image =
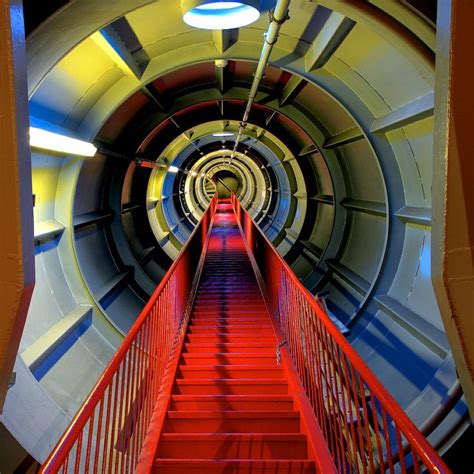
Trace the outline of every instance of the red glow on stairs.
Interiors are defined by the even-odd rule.
[[[155,471],[172,474],[191,473],[234,473],[271,474],[315,473],[315,463],[308,458],[308,441],[300,426],[300,413],[295,410],[284,369],[276,363],[275,349],[277,341],[233,212],[230,203],[220,201],[217,211],[190,324],[187,332],[155,458]]]

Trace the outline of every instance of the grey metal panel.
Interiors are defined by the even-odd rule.
[[[56,351],[66,338],[71,335],[87,318],[91,318],[92,306],[79,306],[71,312],[66,315],[47,331],[41,335],[38,339],[21,353],[21,355],[25,363],[31,371],[35,371],[38,366],[46,362],[48,358],[52,356],[54,351]]]
[[[59,438],[66,428],[71,418],[53,401],[49,395],[36,381],[21,359],[17,357],[14,369],[16,373],[16,384],[9,390],[3,412],[0,418],[10,432],[28,452],[33,454],[40,462],[44,461],[51,451]]]
[[[417,338],[421,343],[425,345],[442,358],[446,357],[450,349],[445,333],[432,325],[422,317],[411,310],[408,307],[386,295],[377,295],[374,299],[377,304],[385,313],[391,317],[401,326]]]
[[[40,254],[36,256],[36,275],[37,281],[33,294],[29,312],[20,346],[20,352],[29,346],[44,333],[48,331],[62,316],[61,306],[62,304],[72,309],[74,305],[72,295],[66,292],[61,295],[61,298],[51,298],[51,289],[48,284],[49,274],[48,270],[59,268],[59,259],[56,250],[50,250],[50,266],[43,263],[44,256]],[[62,280],[63,285],[62,288],[67,289],[64,280]]]
[[[367,281],[367,282],[372,283],[378,271],[382,257],[385,250],[386,218],[370,214],[365,214],[358,212],[353,212],[351,216],[346,245],[338,260]]]
[[[427,346],[420,344],[418,339],[382,311],[375,311],[374,315],[369,319],[364,316],[365,321],[359,324],[365,324],[364,330],[360,337],[355,341],[354,346],[377,376],[382,383],[403,407],[407,407],[413,401],[432,379],[442,362],[438,354],[430,350]]]
[[[109,301],[103,301],[102,305],[111,321],[125,334],[127,333],[140,313],[145,303],[132,291],[127,287],[123,288],[118,290],[118,293],[111,296]]]
[[[97,291],[101,288],[117,274],[118,270],[111,258],[107,242],[103,232],[99,227],[91,226],[75,233],[75,237],[76,249],[80,266],[89,287],[93,293]]]
[[[42,377],[39,382],[40,385],[57,404],[71,417],[76,413],[77,409],[82,403],[94,385],[97,379],[105,367],[104,363],[83,345],[79,338],[75,343],[70,346],[61,356],[57,361]],[[101,338],[93,327],[89,327],[85,332],[95,333],[95,337]],[[111,347],[107,356],[111,357],[113,351]],[[74,370],[70,370],[73,366]]]

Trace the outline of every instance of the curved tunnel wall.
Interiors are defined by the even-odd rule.
[[[242,143],[234,160],[228,159],[234,141],[211,136],[215,132],[235,132],[241,119],[267,20],[263,17],[250,27],[228,33],[191,30],[182,23],[178,6],[172,2],[116,2],[111,10],[83,0],[67,6],[31,35],[28,45],[31,122],[97,143],[101,152],[91,160],[33,151],[37,283],[17,363],[17,384],[12,388],[5,409],[4,422],[21,443],[39,460],[43,460],[106,364],[198,220],[215,189],[211,178],[224,170],[237,176],[243,203],[309,290],[323,298],[332,317],[347,330],[347,337],[375,373],[435,445],[444,450],[465,427],[467,415],[430,280],[430,251],[434,60],[432,27],[405,6],[388,10],[368,4],[357,6],[326,0],[318,6],[302,1],[291,2],[291,20],[285,23],[262,82]],[[179,173],[139,165],[144,161],[180,167]],[[63,29],[78,16],[85,20],[67,35]],[[226,68],[215,67],[215,59],[228,59]]]

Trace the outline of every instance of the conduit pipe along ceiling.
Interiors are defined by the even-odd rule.
[[[18,380],[8,393],[3,418],[5,425],[38,461],[44,460],[197,223],[217,187],[235,189],[243,203],[310,292],[323,298],[331,316],[374,372],[435,446],[445,451],[470,422],[430,280],[434,58],[435,29],[427,11],[417,10],[408,2],[356,2],[291,0],[290,20],[274,11],[272,24],[266,14],[245,28],[225,30],[197,29],[184,24],[182,7],[172,0],[125,0],[105,3],[77,0],[67,3],[27,37],[30,123],[43,123],[45,130],[64,130],[64,134],[93,144],[99,149],[93,159],[32,148],[36,259],[36,285],[15,369]],[[262,44],[270,26],[279,39],[263,62],[270,46]],[[243,124],[250,96],[254,98]]]

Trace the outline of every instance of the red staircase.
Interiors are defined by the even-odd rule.
[[[227,202],[218,205],[208,249],[189,327],[186,335],[170,402],[156,454],[155,468],[157,472],[173,474],[196,473],[286,473],[315,473],[314,462],[309,460],[306,435],[301,433],[299,414],[294,408],[284,371],[276,362],[275,349],[277,341],[232,209]]]
[[[314,297],[304,287],[236,198],[232,196],[231,203],[213,200],[178,257],[166,274],[91,392],[42,467],[40,473],[101,473],[230,474],[234,473],[271,474],[313,473],[324,474],[422,473],[450,474],[449,470],[429,443],[346,340]]]

